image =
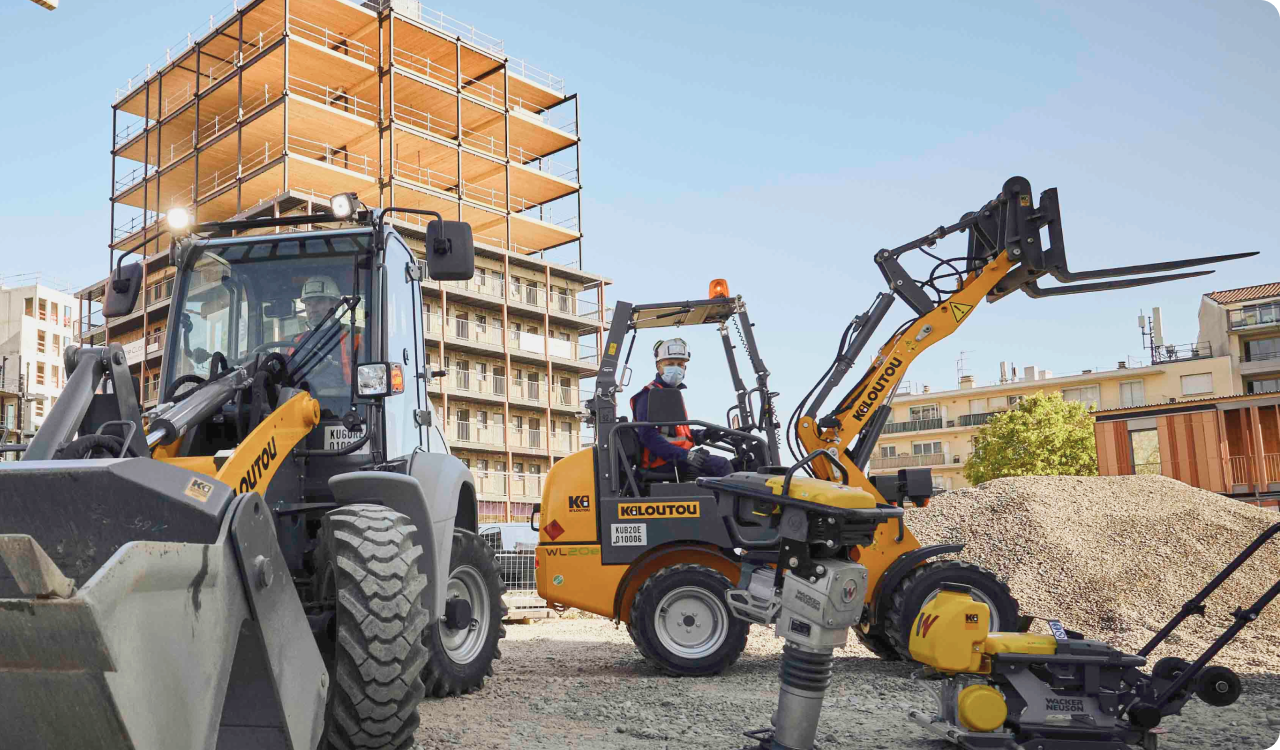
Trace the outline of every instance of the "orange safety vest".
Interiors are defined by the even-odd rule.
[[[348,344],[348,332],[344,331],[341,335],[338,347],[340,354],[344,378],[349,385],[352,379],[351,347]],[[309,330],[297,334],[294,339],[295,344],[299,343],[310,331]],[[355,340],[357,349],[362,346],[362,337],[357,332]],[[291,356],[295,350],[291,350],[290,352]]]
[[[687,450],[694,448],[697,444],[693,441],[691,428],[687,425],[676,425],[678,426],[657,428],[662,437],[672,444]],[[642,453],[640,468],[649,469],[660,467],[670,463],[666,460],[653,455],[649,449],[642,444]],[[641,394],[655,387],[654,383],[650,382],[629,400],[633,416],[636,414],[636,402]]]

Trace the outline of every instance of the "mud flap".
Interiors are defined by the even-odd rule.
[[[214,545],[147,541],[125,544],[69,598],[23,596],[0,600],[0,722],[7,743],[15,747],[156,750],[244,747],[312,750],[320,740],[328,678],[275,537],[270,512],[255,493],[235,498]],[[8,535],[26,549],[39,550],[39,544],[27,537]]]

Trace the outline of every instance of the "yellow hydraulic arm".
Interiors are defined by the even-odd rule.
[[[851,483],[881,497],[849,452],[853,441],[867,424],[877,409],[886,403],[899,384],[912,361],[926,349],[954,332],[1014,265],[1003,251],[979,272],[970,273],[963,281],[961,288],[936,307],[893,336],[878,352],[866,374],[833,411],[839,421],[837,426],[821,429],[816,418],[804,416],[797,421],[797,436],[805,451],[824,450],[834,455],[849,473]],[[830,464],[819,461],[812,463],[815,473],[821,478],[837,482],[840,478]]]

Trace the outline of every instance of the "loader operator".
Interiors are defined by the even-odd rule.
[[[695,447],[704,441],[706,430],[692,430],[687,424],[673,427],[642,427],[637,430],[642,447],[641,469],[658,468],[674,461],[678,474],[688,472],[697,476],[720,477],[726,476],[734,470],[729,460],[711,454],[704,448]],[[657,342],[654,347],[657,373],[655,379],[629,400],[635,422],[648,422],[648,394],[650,389],[685,388],[683,382],[690,356],[684,339],[676,338]]]
[[[321,325],[332,310],[341,302],[342,294],[337,282],[330,276],[317,275],[309,278],[302,284],[300,296],[305,309],[307,328],[294,336],[294,344],[300,343],[312,330]],[[316,368],[308,379],[320,384],[338,385],[338,368],[340,359],[341,383],[347,386],[351,384],[352,375],[350,327],[339,320],[342,330],[338,346]],[[360,334],[356,333],[356,348],[360,347],[362,343]],[[308,345],[310,351],[313,345]]]

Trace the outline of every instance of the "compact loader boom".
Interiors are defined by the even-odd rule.
[[[0,463],[0,746],[153,750],[257,747],[311,750],[316,747],[401,750],[412,745],[423,695],[453,695],[480,688],[498,654],[503,589],[492,551],[478,536],[475,481],[432,427],[420,309],[423,270],[434,279],[470,279],[475,268],[470,226],[422,210],[365,208],[352,195],[335,196],[332,213],[200,225],[184,231],[170,212],[176,269],[159,405],[144,415],[121,346],[68,348],[64,359],[70,381],[19,463]],[[139,264],[119,266],[108,285],[107,318],[128,315],[143,279]],[[426,262],[417,259],[387,220],[390,212],[428,213]],[[278,230],[302,225],[340,227],[299,232]]]

